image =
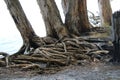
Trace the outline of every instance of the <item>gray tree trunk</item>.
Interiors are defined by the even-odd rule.
[[[17,28],[21,34],[23,40],[23,44],[22,48],[17,52],[20,53],[24,53],[25,49],[29,47],[30,45],[30,39],[34,36],[36,35],[32,28],[31,24],[30,23],[26,17],[26,16],[21,6],[19,1],[17,0],[4,0],[11,15],[17,27]]]
[[[66,30],[65,26],[62,21],[61,18],[59,11],[54,0],[37,0],[39,6],[41,10],[42,15],[44,20],[47,32],[47,36],[53,37],[56,38],[61,38],[65,36],[68,36],[67,30]]]

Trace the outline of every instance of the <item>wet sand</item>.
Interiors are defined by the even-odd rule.
[[[94,64],[93,62],[93,64],[89,66],[90,65],[84,66],[70,66],[67,68],[54,74],[43,74],[35,75],[37,74],[32,74],[29,72],[22,71],[22,73],[18,68],[17,72],[15,68],[15,70],[8,70],[8,72],[6,68],[2,69],[4,68],[0,68],[0,80],[120,80],[120,65],[110,64]]]

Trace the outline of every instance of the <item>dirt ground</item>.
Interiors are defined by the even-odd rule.
[[[8,68],[10,69],[6,68],[0,68],[0,80],[120,80],[120,65],[110,64],[104,64],[98,63],[100,64],[92,63],[91,65],[83,66],[72,66],[64,67],[64,69],[53,74],[36,74],[32,71],[21,71],[20,69],[16,69],[10,68],[12,69]]]

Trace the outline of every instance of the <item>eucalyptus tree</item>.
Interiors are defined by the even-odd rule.
[[[101,21],[101,25],[104,26],[111,26],[111,22],[112,12],[110,1],[111,0],[98,0],[99,8],[100,15]]]
[[[30,47],[36,48],[47,43],[54,42],[55,38],[57,40],[59,40],[65,37],[71,37],[73,38],[78,37],[83,33],[89,31],[90,31],[91,26],[88,19],[87,12],[86,0],[62,0],[63,9],[65,16],[65,23],[63,23],[63,22],[60,15],[59,11],[56,4],[54,0],[37,0],[37,2],[40,8],[43,18],[43,19],[45,23],[47,35],[46,38],[41,38],[38,36],[37,36],[32,27],[24,12],[20,3],[19,0],[4,0],[13,19],[18,29],[21,34],[23,40],[23,44],[22,48],[17,52],[19,53],[23,53],[26,51],[24,50],[29,50]],[[50,40],[53,39],[54,37],[54,40]]]

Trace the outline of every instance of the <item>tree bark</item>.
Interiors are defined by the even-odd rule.
[[[99,8],[101,21],[101,25],[105,27],[106,26],[111,26],[111,23],[112,11],[110,3],[110,0],[98,0]]]
[[[68,35],[67,31],[61,19],[59,11],[54,0],[37,0],[39,6],[41,10],[42,15],[44,20],[47,32],[47,36],[53,37],[56,38],[61,38],[65,36],[69,36]]]
[[[23,44],[22,48],[17,52],[20,53],[24,53],[26,49],[28,49],[30,45],[30,41],[32,38],[32,37],[36,35],[32,28],[32,27],[25,14],[23,10],[19,1],[17,0],[4,0],[12,17],[17,27],[17,28],[21,34],[23,40]]]
[[[79,64],[86,63],[86,61],[90,61],[89,62],[95,59],[100,59],[101,61],[103,53],[104,54],[106,54],[110,51],[102,50],[101,51],[101,46],[100,46],[97,44],[93,44],[92,41],[96,41],[94,38],[90,40],[89,37],[78,37],[82,34],[80,33],[86,32],[90,30],[90,23],[89,23],[87,15],[86,0],[63,0],[64,6],[64,10],[66,18],[65,24],[63,23],[61,19],[60,14],[54,0],[37,0],[37,2],[41,10],[46,27],[47,31],[47,37],[43,38],[39,38],[35,33],[30,23],[27,19],[23,10],[19,2],[19,0],[4,0],[6,3],[9,11],[17,27],[20,32],[23,39],[23,45],[19,52],[17,53],[23,53],[27,50],[25,49],[29,50],[29,54],[18,55],[6,56],[6,54],[1,53],[1,55],[5,55],[6,59],[6,62],[8,62],[8,57],[9,57],[11,64],[13,67],[22,67],[25,69],[35,67],[37,67],[37,71],[41,67],[37,65],[32,65],[34,64],[45,63],[46,65],[46,69],[49,65],[50,67],[55,66],[55,67],[59,65]],[[4,64],[4,63],[1,59],[0,62],[3,66]],[[28,49],[31,47],[35,48],[31,50]],[[100,41],[104,41],[102,40],[98,40],[98,42]],[[46,70],[43,68],[42,68],[42,69]],[[91,40],[91,43],[88,42],[90,42]],[[76,37],[77,35],[77,39]]]
[[[74,34],[79,36],[80,34],[84,32],[89,31],[91,26],[88,19],[87,11],[86,0],[62,0],[62,3],[65,16],[65,23],[69,31],[70,32]]]

